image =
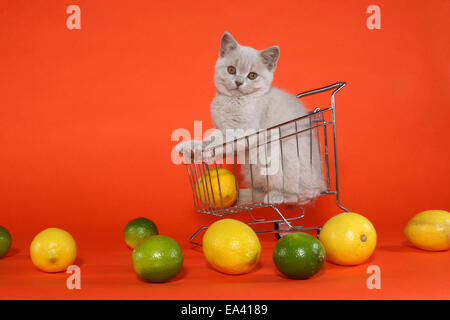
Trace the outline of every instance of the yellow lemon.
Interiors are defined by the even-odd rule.
[[[421,249],[432,251],[437,251],[448,250],[450,246],[450,213],[443,210],[430,210],[419,213],[409,221],[404,230],[404,233],[407,239],[415,246]]]
[[[231,206],[237,201],[237,183],[234,174],[225,168],[212,168],[199,177],[196,187],[197,198],[206,206],[208,206],[214,209],[226,208]]]
[[[241,274],[250,272],[257,264],[259,260],[261,251],[261,246],[258,237],[251,227],[240,221],[232,219],[222,219],[212,224],[205,233],[203,239],[203,251],[206,258],[213,268],[221,272],[229,274]]]
[[[369,220],[363,216],[356,213],[346,212],[337,215],[328,220],[323,227],[319,235],[319,239],[324,246],[328,260],[334,263],[342,265],[357,265],[366,261],[372,254],[375,249],[377,240],[377,234],[375,228]]]
[[[58,228],[48,228],[36,235],[30,246],[30,253],[33,264],[39,269],[46,272],[56,272],[65,271],[69,265],[71,265],[75,260],[77,252],[76,244],[72,236],[67,232]]]

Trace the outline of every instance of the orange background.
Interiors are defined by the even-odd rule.
[[[13,236],[13,246],[8,256],[0,261],[0,298],[141,298],[150,299],[241,298],[245,299],[360,298],[450,298],[449,252],[429,253],[410,247],[402,235],[403,228],[412,215],[427,209],[450,209],[448,180],[450,165],[449,138],[449,29],[450,4],[448,0],[418,1],[234,1],[35,1],[2,1],[0,10],[0,224],[8,228]],[[261,265],[247,276],[226,276],[208,268],[200,250],[189,244],[188,238],[197,228],[214,220],[193,210],[192,195],[184,167],[172,164],[170,156],[175,143],[169,139],[175,128],[193,129],[193,120],[203,120],[203,130],[212,127],[208,106],[214,96],[213,72],[218,53],[220,37],[225,30],[230,31],[240,43],[262,49],[276,44],[282,48],[274,85],[294,93],[341,81],[349,83],[336,98],[341,199],[344,206],[369,218],[376,227],[379,236],[378,249],[369,261],[358,267],[340,267],[327,263],[320,273],[308,281],[289,281],[278,274],[271,260],[271,251],[275,243],[274,235],[262,236],[263,250]],[[185,257],[183,272],[172,282],[160,285],[145,283],[139,280],[132,269],[130,252],[123,243],[122,230],[129,220],[143,215],[155,221],[161,233],[173,237],[182,245]],[[29,243],[39,231],[53,225],[71,232],[77,241],[82,272],[82,290],[70,291],[65,288],[66,274],[44,274],[33,268],[28,255]],[[319,225],[341,211],[328,199],[322,199],[308,209],[304,225]],[[82,30],[67,30],[66,25],[66,7],[72,4],[81,6]],[[382,290],[368,290],[366,269],[369,264],[378,264],[382,271]],[[366,9],[372,3],[381,7],[381,30],[368,30]],[[307,107],[313,108],[316,101],[329,103],[326,96],[305,99]]]

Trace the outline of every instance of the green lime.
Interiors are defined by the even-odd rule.
[[[176,276],[181,271],[183,263],[183,256],[181,248],[176,241],[169,237],[160,235],[156,235],[145,240],[138,245],[134,250],[132,255],[133,267],[137,274],[144,280],[152,282],[165,282]]]
[[[0,258],[1,258],[6,255],[9,250],[11,246],[12,240],[11,236],[7,229],[2,226],[0,226]]]
[[[273,255],[274,262],[279,271],[289,278],[296,279],[306,279],[317,273],[321,268],[325,260],[325,249],[321,242],[311,235],[303,232],[298,232],[285,235],[278,241],[274,248]]]
[[[154,235],[158,235],[158,230],[154,222],[146,218],[137,218],[130,221],[126,226],[123,232],[125,241],[130,248],[134,248],[140,243],[144,240]]]

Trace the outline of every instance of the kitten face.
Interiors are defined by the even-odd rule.
[[[265,93],[270,89],[279,54],[279,49],[276,45],[265,50],[259,51],[252,48],[239,45],[229,33],[225,32],[221,40],[220,54],[215,67],[215,86],[220,94],[234,97],[238,97],[248,95],[261,95]]]

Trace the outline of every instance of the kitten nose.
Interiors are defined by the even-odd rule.
[[[242,82],[236,80],[235,83],[237,87],[240,87],[242,84]]]

